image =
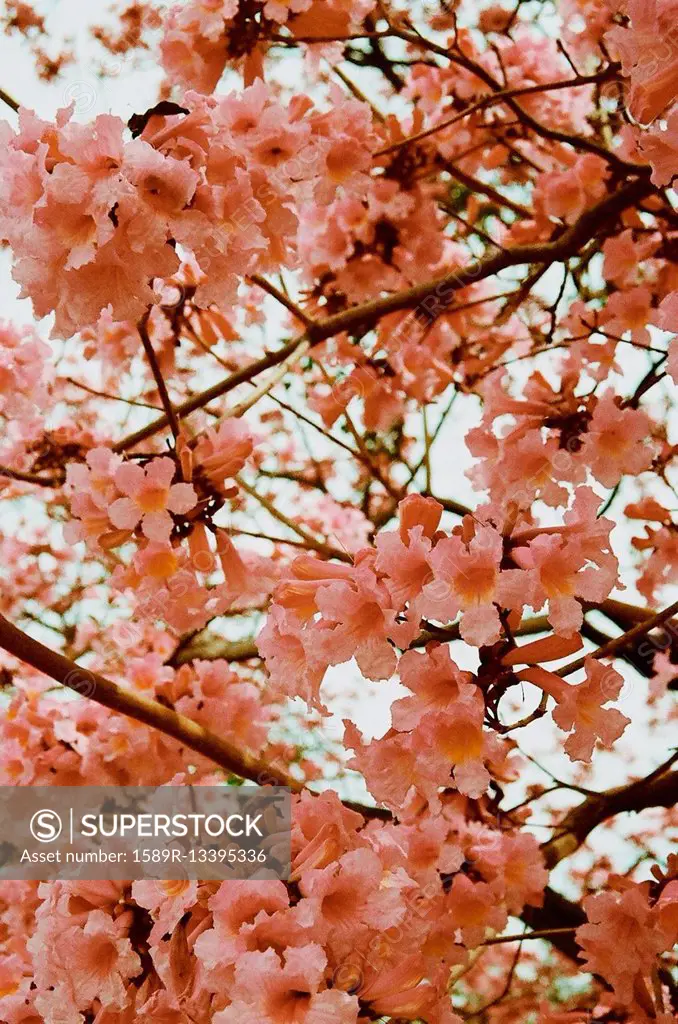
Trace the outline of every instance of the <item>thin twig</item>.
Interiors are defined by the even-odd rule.
[[[281,512],[269,499],[259,493],[243,479],[241,475],[236,475],[235,480],[242,489],[262,505],[270,515],[302,538],[310,548],[327,557],[334,558],[346,562],[352,562],[352,557],[340,549],[336,549],[312,536],[307,530]]]
[[[314,320],[310,317],[282,291],[262,276],[258,274],[249,275],[249,280],[273,297],[307,327],[313,324]]]
[[[310,346],[310,342],[305,340],[274,370],[272,374],[247,397],[224,413],[222,419],[236,418],[241,416],[274,388],[294,365],[305,355]]]
[[[20,104],[8,93],[4,89],[0,88],[0,101],[4,103],[9,107],[16,113],[20,110]]]
[[[575,933],[576,928],[570,927],[561,927],[559,928],[551,928],[522,933],[496,937],[484,941],[480,945],[487,946],[502,944],[512,942],[521,942],[525,940],[531,940],[548,938],[555,935]]]
[[[161,411],[159,406],[137,400],[126,399],[119,396],[112,395],[95,389],[71,377],[65,378],[69,383],[94,396],[124,403],[133,406],[149,409],[156,412]]]
[[[558,676],[565,677],[584,667],[588,658],[599,659],[613,655],[622,649],[678,613],[678,600],[665,609],[640,622],[623,634],[611,640],[593,652],[577,659],[555,672]]]
[[[376,120],[382,123],[386,120],[385,116],[346,74],[336,65],[331,65],[331,69],[349,90],[355,98],[369,106]]]
[[[140,320],[137,327],[151,370],[153,374],[167,419],[175,439],[179,436],[180,430],[179,422],[173,406],[148,333],[148,324],[150,313],[150,308]]]

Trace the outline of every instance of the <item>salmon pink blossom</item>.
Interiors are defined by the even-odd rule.
[[[123,495],[110,505],[109,516],[113,525],[120,529],[132,530],[140,523],[144,535],[153,541],[160,543],[168,540],[172,529],[172,520],[169,513],[182,514],[189,512],[196,504],[196,495],[192,485],[184,483],[172,483],[175,473],[175,465],[170,458],[153,459],[145,468],[129,462],[118,467],[114,482]]]

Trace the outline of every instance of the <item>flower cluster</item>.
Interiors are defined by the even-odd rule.
[[[149,116],[134,138],[127,137],[124,122],[110,115],[100,115],[91,128],[71,121],[72,108],[61,111],[54,125],[22,110],[18,134],[3,126],[0,172],[6,202],[0,216],[0,236],[11,244],[15,255],[14,275],[40,317],[55,311],[55,334],[66,337],[95,323],[106,306],[116,321],[137,320],[154,301],[153,279],[170,277],[180,267],[177,246],[190,253],[209,277],[198,289],[196,301],[205,305],[234,293],[240,274],[285,264],[294,248],[298,221],[290,207],[313,196],[328,203],[339,187],[362,194],[373,134],[363,105],[345,100],[328,113],[317,112],[303,96],[284,109],[261,80],[241,94],[211,100],[189,94],[180,113]]]
[[[160,54],[161,62],[170,82],[211,94],[217,85],[227,64],[241,64],[246,83],[263,72],[263,61],[269,38],[286,26],[295,37],[306,38],[348,35],[376,5],[374,0],[242,0],[190,0],[186,4],[172,6],[164,20]]]

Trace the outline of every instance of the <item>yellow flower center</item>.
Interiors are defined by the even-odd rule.
[[[145,513],[159,512],[165,510],[168,496],[167,488],[157,486],[144,489],[136,498],[136,502],[139,508]]]

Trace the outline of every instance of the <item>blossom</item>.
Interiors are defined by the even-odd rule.
[[[678,95],[678,57],[670,40],[676,12],[676,6],[673,0],[659,0],[648,5],[641,0],[630,0],[628,7],[630,22],[627,28],[614,27],[606,35],[606,40],[616,48],[621,56],[623,72],[631,78],[631,87],[628,100],[629,108],[636,119],[646,124],[654,120]]]
[[[423,587],[422,612],[444,622],[452,621],[460,610],[463,614],[460,627],[462,637],[470,643],[478,645],[491,643],[498,639],[500,626],[496,603],[501,600],[501,589],[504,583],[499,577],[503,548],[501,535],[489,525],[476,530],[471,524],[468,539],[458,534],[438,542],[430,558],[434,579]]]
[[[597,402],[582,445],[582,455],[596,478],[607,487],[614,487],[625,473],[635,475],[650,467],[652,461],[651,422],[645,410],[629,408],[621,409],[612,392],[608,390]]]
[[[429,762],[429,756],[418,749],[415,735],[411,732],[400,732],[390,730],[378,740],[364,744],[360,733],[350,721],[344,720],[344,745],[355,750],[355,757],[348,762],[349,766],[357,768],[364,776],[370,791],[376,800],[384,804],[396,813],[402,812],[414,790],[435,803],[438,785],[435,775],[435,769]]]
[[[616,709],[602,706],[617,698],[623,685],[623,677],[616,671],[594,659],[588,658],[585,665],[586,679],[579,684],[567,686],[557,697],[558,704],[553,713],[553,719],[563,731],[572,731],[565,744],[565,749],[572,760],[590,761],[594,745],[598,739],[609,748],[621,735],[631,720]]]
[[[564,536],[538,536],[526,546],[517,548],[514,554],[515,561],[526,570],[524,582],[532,584],[530,602],[536,608],[547,600],[549,605],[549,621],[561,636],[571,636],[582,626],[583,614],[579,598],[600,602],[608,595],[616,580],[616,560],[596,565],[589,564],[588,552],[579,537],[570,535],[564,530]]]
[[[440,764],[439,779],[441,784],[446,781],[445,776],[452,772],[455,784],[459,791],[471,797],[479,797],[485,792],[490,781],[490,775],[484,763],[489,750],[483,728],[484,704],[480,692],[472,686],[444,712],[432,712],[424,717],[415,733],[418,739],[431,751],[431,756]]]
[[[202,469],[213,485],[222,493],[229,494],[232,489],[225,485],[239,473],[252,453],[254,446],[254,439],[244,420],[231,418],[224,421],[216,430],[209,428],[199,439],[194,452],[196,466]]]
[[[197,885],[195,881],[182,880],[172,881],[138,880],[133,883],[132,896],[137,904],[151,911],[155,922],[149,938],[151,942],[157,942],[162,935],[172,932],[188,908],[194,905],[197,899]]]
[[[21,419],[35,414],[36,410],[44,407],[47,400],[47,383],[49,379],[49,364],[50,350],[32,331],[25,329],[20,331],[8,323],[0,321],[0,414]]]
[[[655,963],[657,954],[666,949],[666,939],[650,908],[644,886],[630,884],[620,892],[599,892],[583,900],[588,922],[577,929],[576,938],[583,951],[587,969],[600,974],[613,985],[615,992],[622,1001],[631,1002],[634,997],[634,983],[639,974],[649,974]],[[609,941],[615,935],[616,941]]]
[[[496,905],[491,887],[483,882],[474,882],[462,873],[457,873],[454,878],[449,892],[446,898],[446,908],[450,913],[453,926],[460,931],[464,942],[472,947],[480,944],[485,937],[488,929],[499,931],[504,927],[507,919],[505,911]]]
[[[119,491],[115,482],[115,475],[122,463],[122,459],[108,448],[101,447],[92,449],[87,453],[84,463],[70,463],[66,470],[66,485],[71,494],[71,512],[76,521],[66,524],[65,533],[66,539],[72,542],[80,540],[91,540],[96,542],[106,539],[119,542],[123,537],[113,535],[109,513],[110,505],[118,498]]]
[[[54,987],[54,1007],[61,998],[63,1007],[85,1008],[96,998],[109,1007],[122,1007],[126,999],[126,982],[140,973],[141,962],[128,937],[121,935],[112,918],[102,910],[94,909],[88,914],[83,926],[75,924],[60,927],[59,917],[52,919],[48,928],[49,941],[52,952],[51,962],[43,968]],[[39,929],[30,945],[37,955],[45,949]],[[46,1008],[53,1000],[47,994],[43,998]]]
[[[387,576],[387,587],[396,606],[403,606],[406,601],[414,599],[420,595],[425,584],[430,580],[432,573],[429,557],[432,547],[432,539],[440,520],[442,507],[437,501],[412,495],[400,502],[399,509],[400,530],[384,532],[377,537],[375,545],[378,552],[375,568]]]
[[[601,158],[591,153],[577,158],[571,169],[561,172],[553,172],[541,176],[538,188],[543,197],[544,209],[548,215],[562,219],[571,224],[591,205],[604,194],[605,186],[606,168]]]
[[[316,933],[323,938],[325,944],[338,956],[347,954],[369,927],[385,930],[400,923],[406,914],[406,904],[402,898],[403,892],[413,887],[413,882],[404,871],[386,872],[375,850],[364,848],[346,852],[334,863],[326,867],[305,872],[300,882],[300,888],[304,897],[303,910],[315,924]]]
[[[673,109],[666,119],[666,127],[653,126],[651,130],[642,134],[638,138],[638,147],[642,155],[652,167],[651,182],[657,186],[663,186],[670,185],[676,173],[676,155],[678,148],[678,110]]]
[[[448,647],[441,645],[429,644],[424,653],[409,650],[400,659],[398,669],[401,682],[413,692],[413,696],[403,698],[395,702],[392,707],[393,724],[401,731],[413,728],[424,714],[432,710],[447,711],[462,694],[474,691],[471,685],[472,675],[467,672],[462,672],[452,660]]]
[[[118,498],[109,508],[109,517],[113,525],[121,529],[133,530],[140,523],[144,535],[158,544],[168,540],[174,524],[169,513],[185,514],[195,506],[197,498],[194,488],[186,483],[172,483],[176,469],[174,462],[168,458],[153,459],[145,468],[133,463],[125,463],[118,468],[115,475],[115,484],[125,497]]]
[[[652,296],[650,290],[644,286],[639,286],[624,291],[614,292],[609,299],[601,317],[601,321],[610,333],[620,336],[630,332],[632,340],[639,345],[647,345],[651,341],[647,326],[651,318],[651,302]]]
[[[251,880],[245,881],[233,880],[222,884],[209,900],[209,907],[213,916],[213,927],[202,932],[197,938],[195,946],[196,957],[210,973],[237,962],[242,954],[251,947],[251,939],[255,935],[256,921],[269,919],[288,908],[289,898],[284,886],[279,880]]]
[[[229,1007],[214,1015],[214,1024],[235,1024],[239,1022],[255,1024],[323,1024],[330,1019],[341,1024],[355,1024],[358,1018],[358,1002],[356,997],[340,991],[321,988],[326,960],[322,947],[315,945],[286,949],[284,965],[273,949],[243,954],[236,967],[234,998]]]
[[[635,240],[632,229],[627,229],[620,234],[607,239],[603,247],[604,257],[603,272],[606,278],[624,289],[635,282],[637,275],[639,264],[650,256],[656,248],[658,239],[651,238]],[[649,302],[645,305],[645,295],[641,291],[640,296],[643,302],[643,308],[646,315]],[[641,328],[647,325],[639,324]],[[610,309],[610,302],[606,308]],[[616,299],[614,295],[610,299]]]

